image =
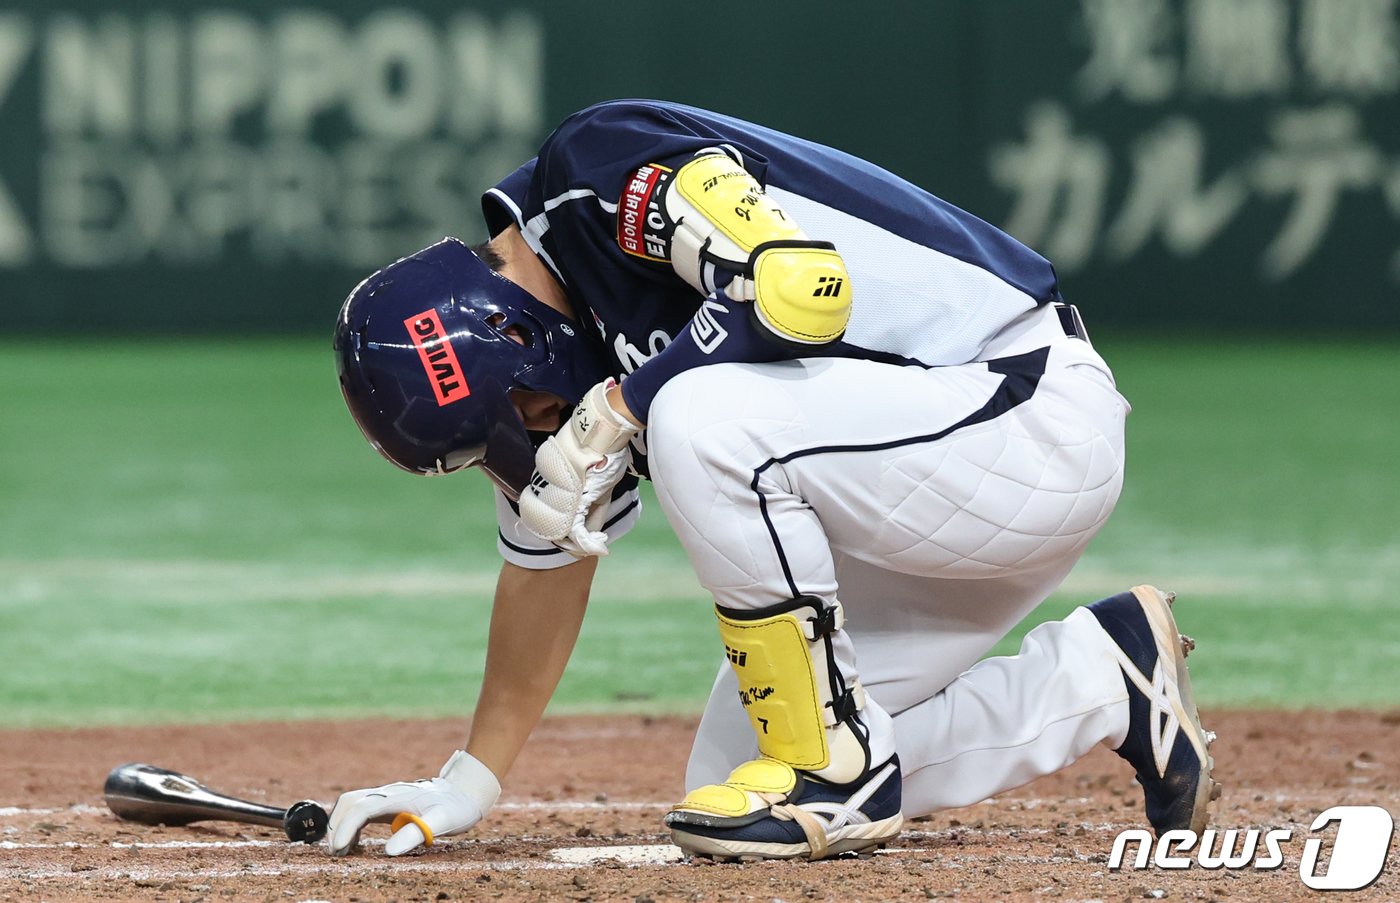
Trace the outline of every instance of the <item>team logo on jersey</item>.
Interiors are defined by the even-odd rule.
[[[628,180],[619,199],[616,215],[617,223],[617,241],[624,252],[653,261],[664,262],[669,260],[669,245],[672,225],[667,218],[661,201],[665,187],[671,177],[671,169],[657,164],[648,164],[637,169]]]
[[[457,358],[436,311],[431,309],[403,320],[430,383],[433,387],[437,402],[440,408],[470,395],[470,391]]]
[[[728,309],[718,302],[713,295],[705,299],[691,321],[690,328],[694,342],[700,351],[707,355],[712,353],[728,336],[728,332],[720,323],[716,317],[716,313],[728,313]]]

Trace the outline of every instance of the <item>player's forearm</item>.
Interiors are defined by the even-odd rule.
[[[483,685],[473,718],[467,750],[503,780],[539,720],[558,683],[578,637],[597,561],[590,558],[553,570],[533,571],[504,563],[498,582],[493,607]]]
[[[781,360],[815,352],[808,350],[800,352],[795,345],[778,341],[767,331],[757,327],[751,304],[731,301],[722,292],[704,301],[688,326],[680,330],[669,344],[626,377],[617,391],[631,419],[641,424],[649,420],[651,403],[662,387],[673,378],[689,370],[715,363],[757,363]]]

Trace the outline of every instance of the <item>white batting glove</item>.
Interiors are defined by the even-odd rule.
[[[410,782],[397,782],[375,788],[346,792],[339,797],[329,817],[328,846],[332,855],[345,856],[358,844],[360,833],[367,823],[391,823],[394,832],[384,847],[387,855],[398,856],[422,845],[431,846],[437,837],[462,833],[476,824],[498,799],[501,789],[498,780],[487,767],[467,752],[459,750],[444,765],[438,777]]]
[[[610,378],[594,386],[576,406],[570,419],[556,434],[545,441],[536,454],[536,471],[519,501],[521,522],[533,533],[577,557],[608,555],[607,536],[602,530],[611,491],[624,474],[629,461],[628,442],[642,428],[611,408],[605,393],[617,383]]]

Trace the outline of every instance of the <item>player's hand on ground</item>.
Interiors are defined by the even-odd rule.
[[[431,846],[436,838],[461,833],[475,825],[490,809],[500,795],[500,784],[487,767],[465,751],[457,751],[443,767],[438,777],[410,782],[397,782],[374,788],[346,792],[340,796],[329,817],[328,846],[332,855],[345,855],[357,845],[361,831],[369,823],[389,823],[395,827],[384,849],[391,856],[401,855],[422,845]]]
[[[601,529],[613,488],[625,473],[629,460],[628,443],[640,428],[608,403],[606,392],[615,384],[611,378],[593,387],[575,408],[570,420],[540,446],[536,456],[536,469],[530,484],[520,496],[521,521],[531,532],[578,557],[608,555],[607,536]]]

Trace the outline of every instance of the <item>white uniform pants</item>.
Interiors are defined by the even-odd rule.
[[[1037,628],[1026,639],[1019,656],[977,661],[1061,583],[1115,505],[1121,487],[1126,403],[1116,391],[1107,367],[1087,343],[1041,328],[1029,350],[1023,342],[1012,374],[983,363],[929,369],[836,358],[765,364],[720,364],[683,373],[665,386],[651,409],[648,456],[658,498],[705,588],[725,607],[758,610],[806,593],[845,606],[846,629],[833,638],[836,657],[848,683],[858,676],[870,697],[861,719],[869,728],[873,763],[898,750],[904,771],[904,812],[911,816],[974,802],[1059,769],[1102,741],[1121,743],[1128,721],[1125,687],[1107,638],[1087,610]],[[719,674],[698,731],[686,777],[687,789],[723,780],[732,767],[757,755],[757,744],[726,663]]]

